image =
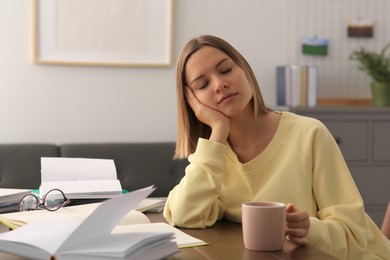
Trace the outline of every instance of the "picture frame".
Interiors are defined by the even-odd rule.
[[[130,66],[145,67],[149,66],[158,67],[171,65],[172,59],[172,46],[173,0],[108,0],[104,1],[98,0],[33,0],[32,5],[33,14],[32,47],[32,62],[38,64],[76,65],[93,66]]]

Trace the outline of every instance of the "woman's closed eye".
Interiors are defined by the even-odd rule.
[[[197,89],[202,89],[206,87],[207,87],[207,86],[209,82],[208,80],[204,80],[197,82],[197,83],[195,87]]]
[[[206,88],[209,84],[209,80],[207,79],[197,79],[196,82],[196,84],[193,84],[193,88],[196,89],[202,89]],[[219,73],[222,74],[227,74],[231,72],[233,68],[231,67],[224,67],[220,69],[219,68]]]
[[[223,69],[219,72],[222,74],[226,74],[232,71],[232,68],[226,68],[224,69]]]

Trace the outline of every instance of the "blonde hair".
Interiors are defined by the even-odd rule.
[[[260,113],[267,114],[268,110],[264,103],[257,80],[250,66],[243,56],[233,47],[225,41],[217,37],[210,35],[203,35],[190,40],[184,47],[181,52],[177,61],[176,68],[176,84],[178,111],[178,119],[177,134],[176,149],[174,159],[185,158],[195,151],[197,144],[198,138],[209,138],[211,133],[210,127],[197,119],[191,108],[186,101],[184,89],[186,85],[186,78],[185,71],[186,65],[190,57],[204,46],[211,46],[227,54],[244,72],[252,88],[253,94],[252,103],[255,117]]]

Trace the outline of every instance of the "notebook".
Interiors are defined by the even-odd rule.
[[[31,190],[27,189],[18,189],[0,188],[0,213],[4,213],[13,212],[17,211],[20,200],[26,195],[31,193]]]

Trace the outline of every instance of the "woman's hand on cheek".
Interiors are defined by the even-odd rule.
[[[288,204],[286,210],[286,218],[287,224],[286,231],[286,235],[289,240],[295,244],[303,246],[308,244],[307,237],[309,231],[310,225],[310,221],[309,216],[307,212],[296,209],[292,204]]]
[[[212,133],[210,139],[211,140],[222,143],[225,142],[228,136],[230,127],[230,120],[225,114],[210,107],[205,105],[199,101],[190,87],[186,87],[186,98],[188,103],[194,112],[198,120],[211,127]]]

